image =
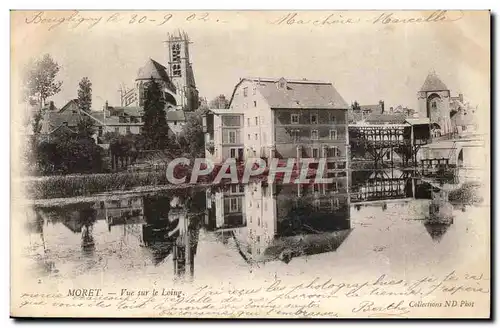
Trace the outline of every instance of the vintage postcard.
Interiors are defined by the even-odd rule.
[[[491,301],[490,252],[490,12],[449,10],[409,11],[11,11],[11,117],[12,144],[11,289],[11,317],[290,318],[489,318]]]

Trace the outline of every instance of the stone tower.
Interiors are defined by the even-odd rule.
[[[450,115],[450,91],[446,85],[442,82],[434,71],[431,71],[428,75],[423,85],[418,93],[418,113],[420,118],[428,117],[431,123],[438,124],[443,135],[452,131]]]
[[[198,91],[196,87],[192,65],[190,61],[189,47],[190,41],[187,33],[180,31],[176,32],[178,33],[168,34],[166,43],[168,48],[168,66],[167,64],[168,73],[172,81],[176,88],[178,96],[181,101],[180,106],[186,111],[193,111],[197,109],[199,104],[198,95]]]

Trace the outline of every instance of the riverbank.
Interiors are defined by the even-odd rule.
[[[70,176],[53,176],[23,181],[27,198],[34,199],[41,199],[60,198],[84,196],[89,196],[101,193],[127,191],[139,187],[157,187],[169,185],[164,171],[152,171],[150,172],[125,172],[105,174],[74,175]]]

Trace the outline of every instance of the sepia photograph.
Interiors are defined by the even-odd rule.
[[[11,10],[10,15],[11,124],[10,315],[15,318],[121,318],[328,319],[462,318],[485,319],[491,318],[491,201],[490,197],[491,53],[491,13],[487,10],[368,11],[233,11]]]

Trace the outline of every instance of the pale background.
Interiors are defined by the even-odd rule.
[[[292,70],[284,69],[283,75],[279,69],[272,70],[259,64],[259,56],[266,56],[275,54],[272,49],[263,52],[263,49],[253,49],[258,53],[249,54],[243,44],[234,47],[233,52],[227,57],[222,57],[222,60],[228,60],[232,63],[244,60],[243,70],[232,69],[229,73],[219,69],[221,68],[217,64],[217,70],[213,72],[203,70],[211,67],[202,61],[207,60],[194,49],[204,46],[198,40],[193,47],[193,63],[197,76],[209,74],[220,74],[223,78],[220,85],[205,85],[203,80],[198,77],[198,85],[201,95],[205,96],[209,99],[221,92],[228,93],[241,75],[263,75],[299,77],[306,76],[312,78],[331,80],[336,86],[348,102],[356,99],[363,104],[370,103],[376,103],[380,95],[390,94],[391,85],[374,85],[369,81],[374,81],[380,77],[380,80],[391,80],[402,81],[396,70],[381,71],[377,71],[376,66],[381,54],[373,57],[374,63],[370,63],[365,61],[360,62],[355,55],[347,59],[349,62],[339,65],[328,70],[310,71],[304,66],[305,72],[299,69],[295,70],[295,65],[291,64]],[[111,66],[105,74],[100,70],[98,73],[83,69],[95,84],[95,90],[103,90],[103,94],[94,93],[105,99],[109,99],[112,103],[117,101],[115,100],[111,101],[113,95],[117,99],[117,86],[115,82],[121,79],[129,83],[133,80],[136,70],[144,61],[147,57],[141,58],[141,52],[151,53],[151,57],[163,62],[165,55],[161,45],[151,44],[151,50],[138,46],[138,53],[127,54],[130,58],[120,58],[120,60],[127,61],[132,60],[131,69],[121,71],[117,68]],[[441,54],[438,58],[438,62],[433,62],[435,55],[429,56],[422,66],[428,66],[428,69],[435,68],[437,73],[441,75],[451,89],[456,92],[461,91],[471,99],[473,104],[478,102],[472,99],[480,99],[484,97],[473,90],[467,90],[464,86],[453,84],[461,77],[453,74],[465,74],[470,77],[474,78],[466,68],[462,68],[465,72],[452,73],[456,71],[457,64],[447,56],[451,55],[442,53],[449,49],[449,45],[441,48],[438,43],[435,49],[431,50]],[[402,101],[416,98],[415,93],[420,86],[428,70],[417,69],[414,80],[405,81],[410,91],[402,91],[400,100],[396,97],[393,99],[386,99],[386,103],[407,105],[416,108],[413,104]],[[349,85],[348,79],[355,77],[367,79],[367,82],[360,81],[360,83],[367,83],[371,87],[362,89],[367,91],[359,94],[364,98],[356,96],[357,94],[352,90],[353,86]],[[370,42],[374,42],[372,36],[368,35],[366,40],[370,40],[365,44],[361,44],[354,38],[349,40],[349,42],[354,42],[353,48],[361,50],[370,48]],[[69,57],[54,55],[55,59],[65,67],[71,67]],[[69,90],[63,90],[60,95],[67,99],[74,96],[74,92],[77,82],[75,79],[75,86]],[[7,28],[3,30],[7,32],[2,35],[7,37],[4,44],[8,44],[8,26],[9,16],[6,10],[2,22],[3,22]],[[290,43],[285,42],[281,52],[293,51],[296,46],[292,40]],[[1,89],[7,94],[1,99],[8,99],[8,91],[9,81],[6,74],[4,74],[4,88]],[[493,7],[493,2],[483,4],[479,1],[474,1],[474,5],[482,9]],[[2,240],[5,242],[3,249],[4,253],[4,259],[9,258],[8,247],[8,239],[6,235]],[[9,120],[4,120],[5,127],[1,130],[7,135],[1,140],[8,140],[8,133],[9,129],[8,124]],[[200,30],[192,31],[186,28],[186,30],[194,40],[203,37],[195,34]],[[344,69],[356,67],[359,71],[351,77]],[[225,40],[214,40],[214,42],[221,42],[219,51],[225,53]],[[103,49],[102,56],[108,55],[114,51],[113,47]],[[385,8],[400,8],[403,4],[389,3]],[[6,291],[2,294],[6,297],[5,310],[5,316],[7,316],[8,302],[8,292]],[[111,85],[108,85],[104,78],[108,73],[117,76],[108,80]],[[137,4],[122,3],[122,6],[132,8],[139,8]],[[460,6],[460,2],[453,2],[454,8],[466,8],[465,3]],[[71,87],[71,82],[63,75],[60,76],[65,80],[66,87]],[[405,69],[411,69],[412,64],[410,58],[405,64]],[[264,4],[258,4],[258,2],[253,2],[254,8],[265,8]],[[295,4],[289,3],[290,8],[299,9],[302,4]],[[3,208],[8,208],[9,204],[7,197],[3,197],[4,203]],[[320,3],[315,7],[310,0],[306,3],[313,8],[321,8]],[[79,72],[72,72],[68,75],[79,77],[83,74]],[[244,56],[255,56],[255,59],[250,60],[246,57],[241,56],[242,51],[247,54]],[[471,61],[468,66],[482,65],[486,64]],[[372,8],[374,6],[366,3],[358,7]],[[54,8],[63,8],[61,4],[56,3],[51,5]],[[156,5],[149,5],[150,8],[159,7],[165,4],[161,3]],[[132,35],[126,42],[133,42],[136,37]],[[8,183],[3,183],[4,187],[6,194],[8,191]],[[17,2],[10,5],[20,8],[21,4]],[[345,42],[343,39],[348,36],[345,33],[338,42]],[[355,8],[355,2],[349,2],[350,8]],[[437,6],[435,1],[429,2],[429,6]],[[419,2],[419,6],[423,8],[426,7],[424,2]],[[94,104],[98,104],[99,100],[94,95]],[[84,44],[92,41],[84,39],[80,41]],[[441,4],[442,7],[451,8],[449,4]],[[86,7],[97,8],[88,2]],[[8,48],[7,48],[5,61],[8,62]],[[84,8],[83,4],[78,5],[72,4],[76,7]],[[118,8],[118,5],[108,4],[113,8]],[[8,167],[6,160],[1,164]],[[384,42],[384,38],[381,36],[380,42]],[[408,57],[404,53],[397,55]],[[321,39],[316,42],[321,46]],[[435,65],[443,66],[442,70]],[[230,40],[232,44],[238,40]],[[262,42],[272,42],[272,40],[267,40]],[[187,6],[186,1],[181,4]],[[34,7],[35,5],[28,6],[27,8]],[[327,51],[334,51],[334,49],[328,49]],[[450,77],[446,74],[452,72]],[[225,65],[220,65],[223,70]],[[3,171],[8,174],[8,169]],[[2,231],[7,232],[7,227]],[[114,42],[119,43],[121,39]],[[400,48],[405,49],[402,44]],[[489,104],[478,104],[483,106]],[[90,60],[95,61],[96,57]],[[239,64],[232,64],[237,67]],[[467,4],[469,9],[471,4]],[[156,41],[156,37],[151,36]],[[51,52],[48,48],[46,52]],[[223,7],[222,3],[219,7]],[[4,180],[6,182],[7,175]],[[6,218],[3,222],[7,222]],[[100,37],[96,36],[97,40]],[[3,107],[8,108],[8,105]],[[161,40],[161,33],[159,37]]]

